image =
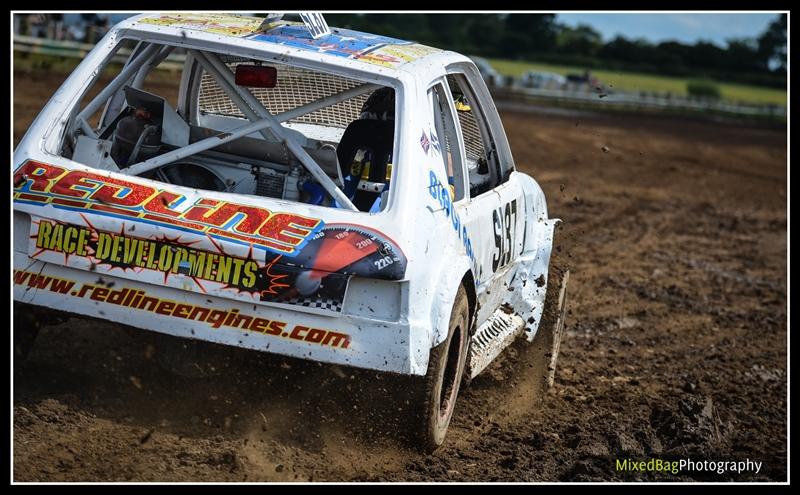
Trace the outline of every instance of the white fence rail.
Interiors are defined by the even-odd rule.
[[[686,111],[707,111],[746,116],[761,116],[785,118],[787,114],[786,106],[771,104],[758,105],[720,100],[694,98],[674,95],[670,96],[647,93],[616,92],[594,91],[588,86],[583,89],[547,89],[523,87],[516,82],[506,86],[489,86],[493,94],[498,97],[525,98],[558,101],[585,104],[598,108],[605,106],[620,109],[644,109]]]
[[[605,105],[610,107],[634,109],[642,108],[697,111],[710,111],[740,115],[786,117],[786,107],[779,105],[757,105],[719,100],[692,98],[680,96],[668,96],[644,93],[625,93],[619,92],[609,93],[586,90],[567,90],[528,88],[513,85],[508,87],[492,86],[493,91],[496,95],[519,96],[589,104],[600,106]]]

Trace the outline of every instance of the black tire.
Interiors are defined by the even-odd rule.
[[[32,314],[32,307],[14,302],[14,326],[13,330],[14,340],[14,358],[20,361],[24,361],[28,356],[38,334],[41,324],[39,320]]]
[[[469,342],[469,332],[470,318],[468,301],[465,289],[462,285],[457,293],[450,320],[447,338],[441,343],[431,350],[427,372],[421,383],[417,382],[412,391],[413,398],[410,404],[411,418],[408,437],[414,440],[414,447],[429,454],[442,445],[451,420],[463,375]]]

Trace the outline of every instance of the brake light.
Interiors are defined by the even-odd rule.
[[[277,81],[277,71],[276,67],[255,65],[237,65],[235,73],[235,81],[236,85],[240,86],[262,88],[275,88]]]

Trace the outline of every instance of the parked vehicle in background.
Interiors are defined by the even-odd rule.
[[[566,85],[565,89],[569,91],[580,92],[584,92],[599,91],[604,89],[602,83],[588,71],[581,74],[574,73],[566,75]]]
[[[567,79],[563,76],[557,73],[540,71],[529,71],[524,73],[519,80],[522,87],[538,89],[559,90],[564,89],[567,83]]]
[[[471,56],[469,57],[474,62],[480,73],[480,74],[484,81],[489,86],[501,86],[504,84],[505,78],[491,66],[490,62],[484,58],[480,57]]]

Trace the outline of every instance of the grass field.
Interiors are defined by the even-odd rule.
[[[663,93],[670,92],[676,95],[686,95],[687,78],[672,77],[628,72],[601,70],[595,70],[591,72],[601,81],[617,90],[658,92]],[[787,94],[785,90],[729,83],[718,83],[724,100],[760,104],[773,104],[786,105],[787,99]],[[565,75],[569,73],[581,72],[580,68],[566,66],[527,62],[491,59],[490,62],[495,69],[503,75],[518,76],[529,70],[546,71]]]
[[[685,95],[688,79],[627,72],[596,70],[592,73],[603,82],[618,90],[670,92],[676,95]],[[718,83],[724,100],[760,104],[771,104],[786,105],[787,97],[786,91],[776,89],[736,84]],[[80,61],[79,59],[63,58],[34,54],[24,54],[14,51],[14,70],[33,71],[42,70],[59,73],[70,73]],[[581,71],[581,69],[574,67],[526,62],[490,59],[494,68],[503,75],[520,76],[526,71],[533,70],[553,72],[564,75]],[[151,77],[156,81],[172,79],[176,75],[170,71],[156,71]]]
[[[67,75],[74,71],[82,59],[62,57],[38,54],[28,54],[17,51],[13,51],[13,70],[24,72],[44,72]],[[165,82],[173,80],[177,77],[180,77],[179,72],[172,70],[162,70],[160,69],[152,72],[148,79],[154,82]],[[113,62],[104,68],[104,73],[115,74],[121,70],[122,65]]]

